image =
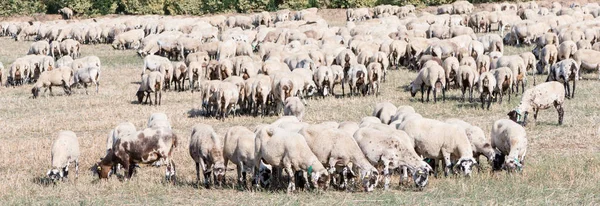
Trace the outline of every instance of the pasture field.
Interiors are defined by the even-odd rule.
[[[492,173],[484,157],[480,160],[485,169],[469,178],[459,177],[431,178],[428,186],[422,191],[416,191],[412,185],[398,185],[398,175],[394,176],[392,189],[386,192],[381,187],[372,193],[335,191],[301,191],[288,195],[285,190],[252,192],[239,190],[234,187],[236,173],[233,164],[229,164],[227,187],[219,189],[196,188],[195,166],[187,148],[192,126],[197,123],[211,124],[222,136],[230,126],[241,125],[253,129],[257,124],[273,122],[277,117],[258,117],[244,116],[220,120],[199,116],[200,93],[164,91],[162,106],[139,105],[135,97],[143,61],[133,50],[114,50],[108,45],[82,45],[82,56],[98,55],[102,62],[99,94],[84,95],[83,88],[68,97],[58,88],[54,90],[55,96],[31,98],[31,85],[0,89],[0,192],[0,204],[5,205],[205,205],[432,205],[466,204],[471,205],[525,205],[591,205],[600,204],[600,138],[598,132],[600,120],[600,83],[595,72],[583,74],[585,79],[578,82],[575,99],[566,101],[564,125],[557,126],[557,112],[552,108],[540,112],[537,124],[531,124],[526,128],[529,145],[524,171],[520,174]],[[383,83],[380,96],[333,98],[335,97],[309,99],[304,121],[311,123],[327,121],[357,121],[370,114],[375,104],[382,101],[389,101],[396,105],[410,105],[425,117],[437,119],[459,118],[480,127],[489,135],[492,122],[507,117],[506,113],[519,104],[521,95],[499,104],[493,102],[490,111],[480,109],[479,92],[474,92],[475,103],[461,102],[459,90],[449,90],[446,102],[420,103],[420,93],[414,99],[406,89],[417,73],[401,69],[389,71],[387,82]],[[180,141],[174,155],[177,172],[177,184],[172,185],[164,183],[164,168],[143,166],[130,182],[121,182],[115,178],[99,182],[89,169],[105,154],[106,137],[109,131],[122,121],[130,121],[139,128],[144,127],[149,116],[152,112],[163,112],[167,114]],[[80,175],[76,180],[72,169],[69,182],[52,185],[44,177],[50,166],[51,144],[60,130],[72,130],[78,135],[81,151]],[[13,60],[26,54],[31,42],[17,42],[8,38],[0,38],[0,60],[7,69]],[[506,54],[510,55],[532,49],[507,47]],[[544,81],[546,77],[538,76],[537,82]],[[530,76],[527,87],[531,87],[533,82]]]

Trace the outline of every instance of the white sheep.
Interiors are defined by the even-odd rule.
[[[458,126],[431,119],[423,118],[416,118],[405,122],[399,127],[414,139],[416,152],[426,158],[430,158],[434,160],[434,166],[438,160],[443,159],[445,165],[444,174],[447,175],[453,165],[457,165],[464,174],[468,176],[471,174],[471,167],[478,162],[473,157],[473,151],[464,129]]]
[[[429,101],[429,94],[432,88],[434,88],[433,90],[434,102],[437,102],[436,92],[440,90],[442,91],[443,99],[445,102],[445,86],[446,86],[444,69],[440,65],[436,63],[431,63],[427,62],[419,72],[415,80],[410,84],[409,88],[411,92],[412,97],[414,97],[419,89],[421,90],[422,97],[420,102],[424,102],[424,89],[427,88],[427,95],[428,93],[427,101]]]
[[[142,104],[143,98],[146,97],[146,99],[144,103],[148,103],[149,98],[152,105],[152,102],[150,93],[155,93],[154,104],[159,106],[161,103],[162,95],[162,91],[164,79],[161,73],[157,71],[152,72],[147,74],[142,75],[142,81],[140,85],[136,94],[139,103]]]
[[[452,118],[444,121],[447,123],[453,124],[462,127],[465,131],[470,143],[473,151],[473,157],[477,160],[479,156],[484,155],[488,160],[493,161],[495,154],[494,150],[490,144],[490,139],[486,137],[483,131],[480,127],[472,125],[464,121],[459,119]]]
[[[376,168],[371,165],[352,136],[353,135],[339,129],[320,124],[321,125],[314,125],[303,128],[299,133],[303,135],[309,147],[323,165],[329,168],[329,174],[334,175],[336,172],[336,168],[342,167],[341,176],[342,181],[340,187],[341,188],[347,188],[348,184],[349,175],[354,173],[351,166],[355,165],[360,171],[360,177],[365,191],[372,191],[376,185],[378,178],[378,173]],[[337,185],[336,178],[332,178],[334,185]]]
[[[558,124],[562,125],[563,121],[564,111],[565,94],[565,90],[564,85],[559,82],[552,81],[550,82],[546,82],[538,85],[525,91],[522,97],[521,103],[513,110],[508,113],[509,118],[514,121],[524,126],[527,124],[527,117],[529,113],[534,113],[534,121],[537,120],[537,115],[540,110],[544,110],[554,106],[558,113]]]
[[[487,109],[489,110],[490,105],[492,100],[494,97],[494,92],[497,85],[495,76],[492,72],[488,71],[481,74],[478,79],[478,89],[481,95],[480,98],[482,104],[481,107],[483,110],[486,101],[487,99]]]
[[[419,155],[415,152],[414,147],[415,146],[409,136],[405,133],[401,131],[397,131],[392,133],[368,127],[364,127],[356,131],[353,136],[370,163],[380,169],[379,175],[380,174],[384,176],[384,188],[388,189],[390,184],[392,171],[403,167],[409,168],[412,172],[412,176],[416,186],[421,188],[426,186],[428,182],[428,175],[431,170],[431,167],[425,163]]]
[[[197,182],[200,183],[200,168],[202,169],[204,176],[204,185],[208,188],[212,176],[216,183],[222,184],[224,180],[224,176],[226,168],[223,156],[223,146],[224,146],[222,138],[218,135],[210,125],[202,124],[197,124],[192,128],[192,132],[190,138],[189,151],[190,155],[195,162]]]
[[[372,116],[379,118],[383,124],[389,124],[391,121],[392,117],[397,111],[397,107],[391,103],[389,102],[382,102],[377,104],[376,104],[372,114]]]
[[[64,90],[67,95],[71,95],[71,90],[68,84],[72,75],[72,71],[67,68],[58,68],[49,71],[45,71],[41,73],[37,81],[34,85],[32,89],[33,98],[37,98],[39,96],[39,92],[41,88],[45,88],[44,93],[49,89],[51,95],[53,95],[52,90],[52,86],[61,86]]]
[[[290,178],[287,190],[289,193],[295,190],[295,172],[302,171],[304,179],[308,185],[309,181],[316,187],[329,186],[329,173],[313,153],[304,138],[299,134],[290,132],[279,128],[275,128],[271,126],[264,126],[256,130],[257,136],[255,143],[255,152],[256,156],[255,167],[259,167],[260,163],[258,160],[263,160],[268,164],[275,168],[280,168],[284,170]],[[258,173],[256,173],[258,179]]]
[[[147,128],[162,127],[170,129],[172,129],[171,126],[169,119],[168,121],[168,116],[164,113],[152,113],[148,120],[147,127]]]
[[[246,179],[246,175],[248,171],[254,171],[255,151],[255,134],[251,131],[245,127],[241,126],[235,126],[230,128],[229,128],[224,137],[224,144],[223,151],[224,161],[224,165],[227,165],[230,160],[237,166],[237,174],[238,184],[246,189],[247,184]]]
[[[52,146],[52,150],[51,157],[52,157],[51,164],[52,168],[47,172],[47,176],[51,179],[55,181],[68,177],[68,169],[71,163],[75,162],[75,170],[76,178],[78,177],[78,173],[80,150],[77,135],[71,131],[59,131],[58,137],[55,141]]]
[[[84,86],[86,95],[88,94],[87,88],[90,83],[95,85],[96,90],[96,93],[98,93],[99,81],[99,77],[101,73],[100,68],[95,66],[91,66],[91,67],[84,68],[77,70],[74,74],[74,82],[69,86],[72,88],[81,84]]]
[[[508,119],[500,119],[493,124],[491,132],[491,144],[492,148],[498,149],[500,153],[496,155],[494,167],[495,171],[501,168],[507,169],[509,171],[522,169],[524,164],[524,160],[527,150],[527,138],[525,129],[520,125]]]
[[[300,98],[296,97],[289,97],[285,100],[284,111],[284,115],[291,115],[296,116],[301,122],[303,119],[305,111],[305,107]]]

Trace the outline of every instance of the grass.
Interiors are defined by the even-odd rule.
[[[529,143],[527,164],[522,174],[490,173],[488,169],[469,178],[455,177],[432,179],[424,191],[415,191],[410,187],[396,185],[390,192],[379,189],[372,193],[332,191],[318,192],[299,192],[289,196],[282,191],[247,192],[234,189],[199,189],[193,186],[196,171],[187,149],[191,127],[198,122],[212,125],[222,135],[230,126],[241,125],[253,129],[254,125],[273,122],[277,117],[254,118],[245,116],[219,121],[213,118],[193,117],[189,115],[200,106],[199,93],[169,92],[163,94],[163,106],[156,107],[137,104],[134,95],[138,85],[142,61],[133,51],[114,51],[107,45],[83,45],[82,56],[98,55],[103,63],[100,93],[85,95],[81,89],[69,97],[57,89],[54,97],[31,99],[30,85],[13,88],[0,88],[0,155],[0,192],[0,200],[3,205],[81,204],[108,205],[124,204],[145,205],[179,204],[238,205],[306,205],[310,204],[361,205],[421,204],[426,205],[473,204],[534,205],[598,204],[600,187],[600,141],[597,130],[600,121],[599,104],[600,82],[596,80],[596,74],[588,73],[583,76],[588,79],[578,82],[575,100],[566,100],[564,125],[557,126],[557,114],[553,108],[540,112],[538,122],[527,127]],[[181,143],[173,156],[177,166],[178,184],[174,186],[163,183],[164,168],[144,167],[130,182],[121,182],[115,179],[99,182],[88,169],[104,154],[105,141],[109,131],[121,121],[130,121],[141,129],[152,112],[166,112]],[[370,114],[374,104],[387,100],[397,105],[411,105],[425,117],[438,119],[459,118],[479,126],[488,134],[494,120],[506,118],[506,113],[520,102],[520,95],[501,105],[493,103],[490,110],[481,110],[479,103],[465,103],[455,100],[461,95],[458,90],[448,91],[449,101],[435,103],[421,103],[419,93],[415,99],[404,89],[417,74],[403,70],[392,70],[386,83],[382,84],[381,95],[368,97],[312,99],[308,101],[306,121],[312,123],[327,121],[357,121]],[[64,183],[49,184],[44,177],[50,166],[50,152],[53,139],[59,130],[72,130],[78,135],[82,152],[80,177]],[[0,59],[8,69],[11,62],[26,53],[30,42],[16,42],[7,38],[1,38]],[[531,48],[507,47],[507,54],[519,53]],[[235,170],[228,172],[229,183],[234,182]],[[538,76],[538,82],[546,78]]]

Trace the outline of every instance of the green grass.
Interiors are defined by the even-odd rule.
[[[540,112],[537,124],[527,125],[529,145],[526,165],[523,174],[489,173],[489,168],[468,178],[458,177],[432,178],[424,191],[414,191],[412,187],[397,185],[398,180],[394,179],[394,188],[388,192],[379,188],[373,193],[333,191],[304,192],[288,195],[283,191],[250,192],[233,189],[198,189],[194,187],[195,169],[187,149],[191,127],[198,122],[212,125],[222,135],[230,126],[241,125],[253,129],[257,124],[273,122],[277,117],[256,118],[245,116],[220,121],[212,118],[190,117],[190,112],[200,106],[199,93],[169,92],[163,95],[163,106],[157,107],[136,104],[135,94],[143,61],[132,51],[114,51],[107,45],[83,45],[82,56],[94,54],[99,56],[103,64],[100,93],[85,95],[82,89],[67,97],[57,89],[54,97],[31,99],[31,84],[14,88],[0,88],[0,153],[2,157],[0,161],[0,200],[3,205],[81,204],[108,205],[132,204],[137,205],[189,204],[228,205],[381,205],[404,204],[410,205],[489,204],[517,205],[530,204],[541,205],[596,204],[600,203],[600,139],[598,135],[600,82],[594,78],[597,74],[583,74],[587,80],[578,81],[576,99],[566,101],[564,125],[557,126],[557,114],[553,108]],[[121,121],[130,121],[141,129],[152,112],[166,112],[181,143],[174,154],[179,182],[174,186],[163,183],[164,168],[144,167],[130,182],[121,182],[115,179],[98,182],[88,169],[104,154],[105,141],[109,131]],[[388,82],[382,84],[381,95],[365,97],[309,99],[305,121],[312,123],[331,121],[357,121],[370,114],[374,104],[387,100],[397,105],[411,105],[425,117],[437,119],[459,118],[481,127],[488,135],[493,121],[507,117],[507,112],[518,105],[520,96],[502,104],[493,103],[490,110],[481,110],[479,103],[464,103],[456,100],[461,94],[455,89],[447,93],[448,101],[435,103],[421,103],[419,94],[414,99],[404,90],[417,73],[401,70],[389,71]],[[80,176],[78,180],[54,185],[46,185],[43,178],[50,165],[50,153],[52,142],[59,130],[72,130],[78,135],[82,152]],[[30,42],[17,42],[4,37],[1,41],[0,59],[7,69],[11,62],[26,53]],[[506,54],[515,54],[531,49],[507,47]],[[228,171],[229,183],[234,182],[235,170]],[[538,82],[546,77],[539,77]]]

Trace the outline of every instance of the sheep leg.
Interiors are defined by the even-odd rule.
[[[473,101],[473,88],[472,85],[469,89],[470,94],[469,97],[470,97],[469,102],[472,103]]]
[[[241,186],[242,188],[246,188],[245,187],[246,182],[245,171],[243,171],[243,162],[241,162],[237,165],[237,169],[238,185]],[[227,162],[224,164],[227,165]]]
[[[77,179],[78,179],[78,175],[79,165],[79,161],[77,160],[75,160],[75,170],[76,174],[75,172],[76,178]]]
[[[291,167],[291,165],[289,165],[285,167],[285,170],[289,177],[289,181],[287,189],[287,192],[288,194],[294,191],[295,191],[295,176],[293,171]]]
[[[200,163],[196,162],[195,164],[196,170],[197,184],[201,183],[200,182]]]
[[[383,175],[384,173],[384,189],[387,190],[389,189],[389,187],[391,179],[391,174],[389,170],[389,162],[384,162]]]
[[[534,109],[534,120],[537,121],[537,117],[539,109]]]
[[[87,95],[89,95],[87,89],[87,83],[82,84],[84,85],[85,93]]]
[[[570,93],[571,94],[571,98],[574,98],[574,96],[576,85],[576,81],[574,80],[572,80],[573,84],[572,82],[573,86],[572,84],[572,89]]]
[[[562,125],[563,122],[564,110],[562,106],[562,105],[555,101],[554,105],[557,110],[559,118],[558,123],[560,125]],[[537,112],[536,113],[537,115]]]
[[[483,97],[488,95],[485,95],[485,93],[482,93],[480,96],[481,105],[482,111],[484,109],[485,101],[483,100],[488,99]]]
[[[446,167],[444,169],[444,174],[447,178],[449,172],[451,172],[452,164],[450,158],[450,154],[444,152],[443,156],[444,158],[444,162]]]
[[[466,85],[464,85],[462,89],[462,102],[466,101],[465,100]]]
[[[568,81],[565,81],[565,83],[563,85],[565,92],[565,96],[568,100],[570,97],[570,84],[569,86]]]
[[[421,96],[422,94],[421,102],[424,103],[424,88],[425,87],[421,86]]]

